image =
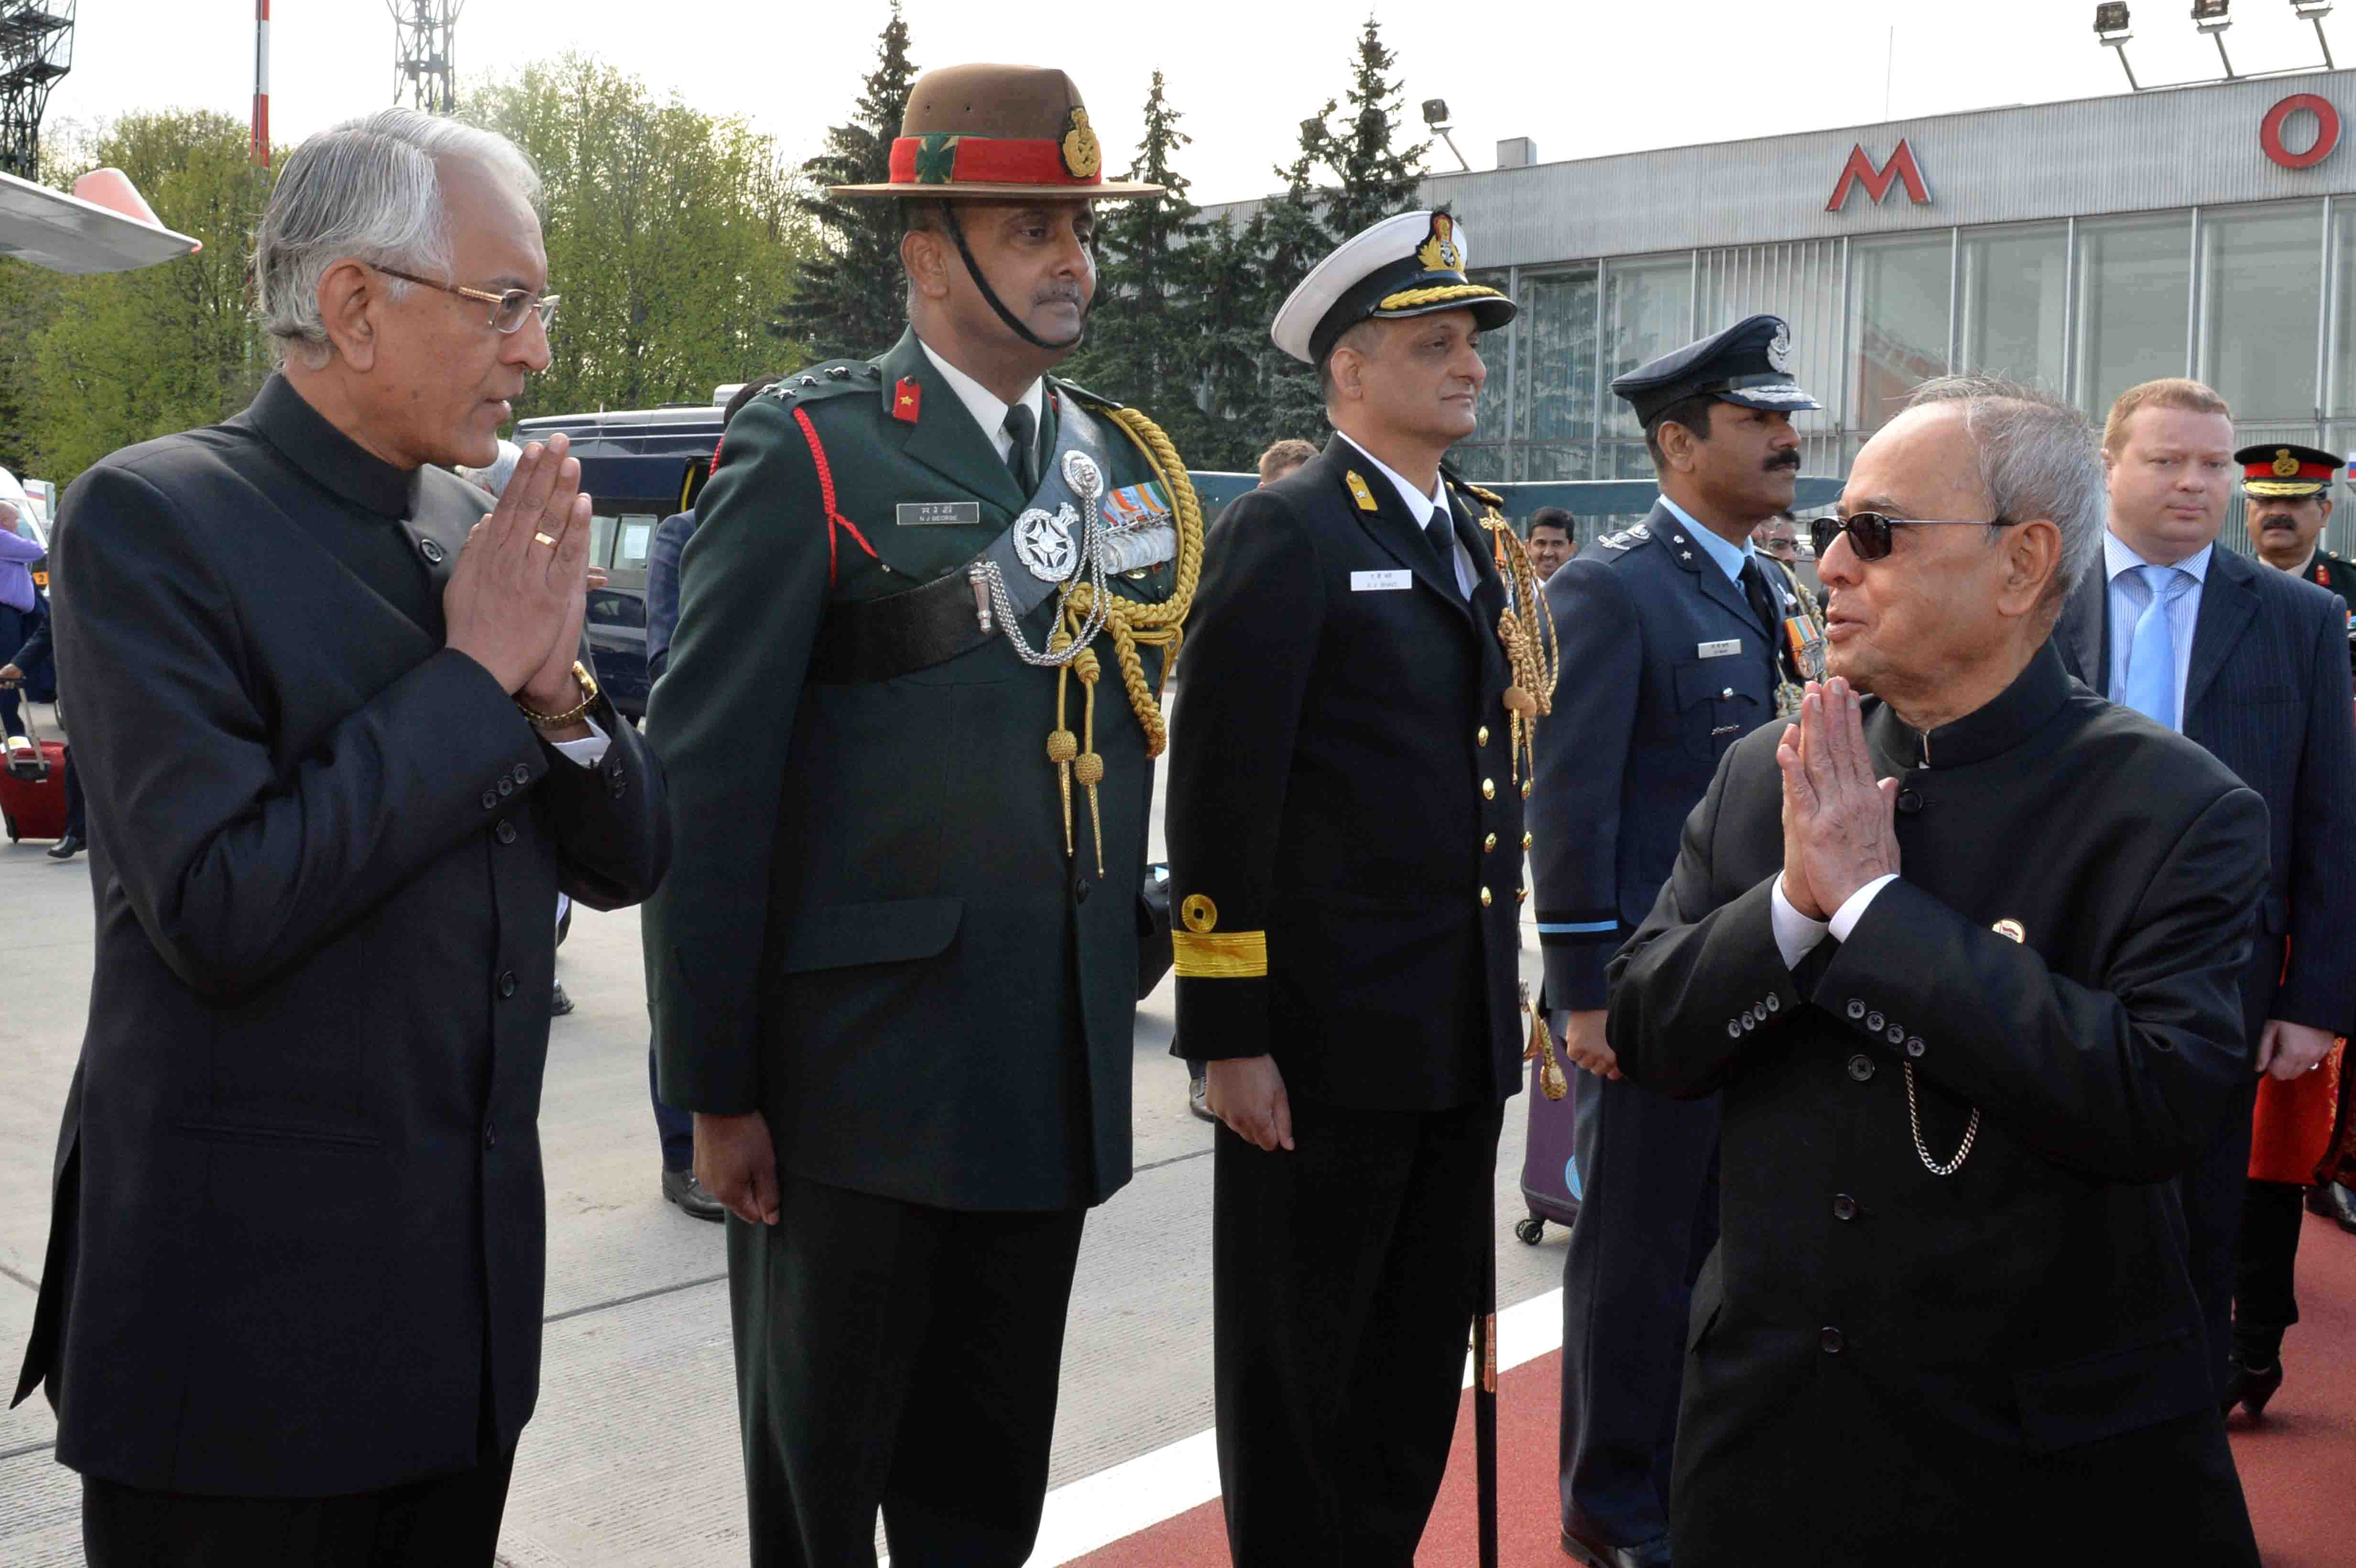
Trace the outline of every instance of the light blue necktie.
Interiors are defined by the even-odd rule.
[[[2171,730],[2178,728],[2175,649],[2169,606],[2192,579],[2176,567],[2145,564],[2133,569],[2141,575],[2150,592],[2149,602],[2136,621],[2130,642],[2125,695],[2126,704]]]

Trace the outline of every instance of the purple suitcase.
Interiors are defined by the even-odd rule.
[[[1573,1157],[1573,1112],[1584,1074],[1563,1060],[1559,1030],[1554,1031],[1555,1053],[1563,1069],[1569,1093],[1560,1100],[1547,1098],[1542,1087],[1543,1058],[1534,1058],[1529,1064],[1526,1147],[1520,1186],[1528,1215],[1515,1225],[1517,1239],[1534,1246],[1542,1240],[1547,1221],[1568,1226],[1576,1219],[1580,1206],[1581,1186]]]

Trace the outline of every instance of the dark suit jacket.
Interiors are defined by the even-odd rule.
[[[74,762],[89,793],[97,945],[88,1031],[60,1136],[49,1251],[19,1399],[45,1377],[59,1414],[59,1458],[84,1473],[148,1488],[267,1497],[342,1494],[466,1467],[515,1441],[537,1397],[545,1207],[536,1126],[547,1038],[557,891],[602,909],[643,898],[668,856],[661,777],[630,727],[601,709],[612,748],[592,771],[541,742],[494,679],[353,574],[302,518],[354,496],[327,445],[358,451],[305,407],[258,417],[293,391],[275,379],[245,415],[117,452],[75,482],[63,507],[56,642],[74,697]],[[439,589],[481,508],[478,491],[428,467],[370,525],[405,532]]]
[[[1292,1095],[1359,1109],[1431,1110],[1502,1099],[1517,1087],[1520,1044],[1516,995],[1523,806],[1502,699],[1510,674],[1494,629],[1507,597],[1471,504],[1458,496],[1453,525],[1481,573],[1469,603],[1430,549],[1393,484],[1338,434],[1322,454],[1282,481],[1238,497],[1215,530],[1184,653],[1167,808],[1173,911],[1179,912],[1178,1040],[1195,1061],[1272,1053]],[[1256,974],[1190,961],[1186,936],[1228,936],[1248,944],[1257,933],[1266,955]],[[1355,499],[1355,475],[1375,509]]]
[[[2249,1073],[2235,988],[2265,880],[2264,805],[2202,750],[2071,682],[2048,647],[2001,697],[1924,740],[1870,700],[1865,723],[1878,773],[1894,778],[1901,878],[1880,891],[1851,933],[1787,969],[1771,930],[1771,888],[1783,863],[1776,730],[1738,743],[1687,825],[1674,878],[1613,968],[1609,1034],[1630,1080],[1680,1097],[1722,1091],[1723,1232],[1694,1296],[1672,1526],[1681,1563],[1750,1563],[1764,1542],[1810,1544],[1812,1563],[1912,1563],[1951,1530],[2036,1533],[2006,1494],[2028,1453],[2064,1477],[2104,1464],[2099,1440],[2214,1408],[2200,1313],[2183,1260],[2180,1217],[2168,1178],[2189,1166]],[[1925,1168],[1910,1124],[1909,1076],[1919,1076],[1920,1135],[1934,1159],[1953,1157],[1977,1106],[1977,1138],[1959,1172],[1943,1179]],[[2165,1470],[2135,1480],[2160,1491],[2185,1480]]]
[[[643,924],[663,1102],[685,1110],[766,1114],[782,1168],[811,1180],[913,1202],[969,1211],[1041,1211],[1098,1203],[1129,1180],[1139,924],[1152,765],[1106,635],[1093,712],[1105,861],[1099,866],[1087,792],[1073,787],[1073,852],[1046,741],[1065,711],[1076,734],[1084,728],[1081,683],[1023,663],[1001,635],[940,663],[883,680],[817,679],[830,604],[903,592],[959,571],[1005,530],[1028,500],[977,422],[910,334],[880,360],[818,367],[751,400],[733,421],[682,559],[680,624],[647,725],[669,768],[680,859]],[[1093,400],[1116,491],[1155,476],[1100,400]],[[1129,598],[1166,599],[1175,574],[1167,567],[1110,582]],[[1044,645],[1053,595],[1024,624],[1032,647]],[[802,418],[827,453],[833,521]],[[920,525],[918,503],[943,502],[965,519]],[[1158,682],[1160,655],[1141,649],[1143,679]],[[1088,396],[1050,382],[1057,402]]]
[[[1562,673],[1551,717],[1539,728],[1537,784],[1531,802],[1532,862],[1547,1004],[1556,1009],[1588,1010],[1604,1007],[1606,964],[1646,914],[1675,861],[1680,827],[1707,787],[1719,758],[1740,737],[1775,716],[1770,640],[1742,592],[1665,506],[1657,505],[1642,528],[1600,539],[1557,571],[1545,589],[1562,640]]]
[[[2269,1017],[2344,1033],[2356,1022],[2356,881],[2347,870],[2356,860],[2356,732],[2343,606],[2332,592],[2220,548],[2213,551],[2200,605],[2183,707],[2183,733],[2207,749],[2264,799],[2270,814],[2270,880],[2244,989],[2252,1034]],[[2107,584],[2099,559],[2072,594],[2055,635],[2067,667],[2098,693],[2108,690]]]

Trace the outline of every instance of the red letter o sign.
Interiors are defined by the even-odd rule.
[[[2260,142],[2266,157],[2279,165],[2293,170],[2309,168],[2335,151],[2341,130],[2340,115],[2329,101],[2315,94],[2297,94],[2282,100],[2268,112],[2261,124]],[[2306,151],[2295,154],[2286,150],[2282,138],[2283,126],[2293,113],[2302,110],[2312,112],[2318,120],[2318,133],[2312,144]]]

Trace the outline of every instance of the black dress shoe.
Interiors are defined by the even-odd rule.
[[[2228,1415],[2237,1404],[2246,1409],[2254,1420],[2260,1418],[2265,1406],[2284,1382],[2284,1369],[2278,1358],[2263,1368],[2252,1368],[2237,1359],[2232,1360],[2229,1386],[2222,1403]]]
[[[702,1187],[691,1171],[664,1169],[661,1183],[664,1198],[694,1218],[715,1222],[723,1219],[726,1209]]]
[[[566,1016],[575,1011],[575,1006],[560,981],[554,983],[552,1002],[552,1017]]]
[[[1564,1553],[1590,1568],[1669,1568],[1671,1561],[1669,1539],[1665,1535],[1633,1546],[1611,1546],[1591,1520],[1576,1516],[1562,1526],[1561,1544]]]
[[[48,858],[61,861],[72,859],[85,848],[85,841],[80,836],[69,834],[61,837],[52,848],[47,852]]]
[[[2336,1182],[2326,1182],[2310,1189],[2305,1203],[2309,1211],[2331,1220],[2345,1232],[2356,1235],[2356,1195],[2347,1187]]]
[[[1208,1108],[1206,1100],[1207,1080],[1206,1076],[1190,1078],[1189,1106],[1191,1114],[1198,1119],[1215,1124],[1220,1119]]]

